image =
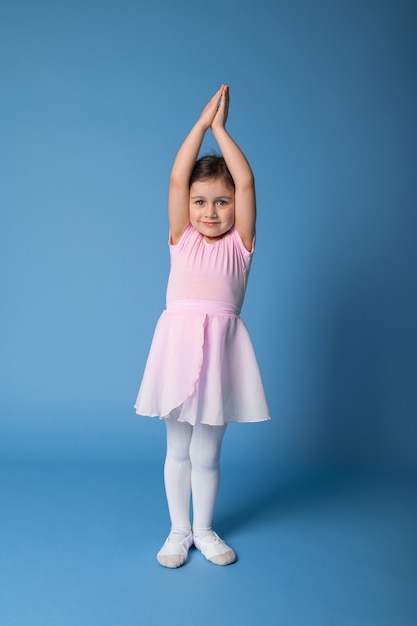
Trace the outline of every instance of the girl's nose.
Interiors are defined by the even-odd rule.
[[[216,215],[216,205],[214,204],[210,205],[210,203],[207,208],[207,215],[212,216]]]

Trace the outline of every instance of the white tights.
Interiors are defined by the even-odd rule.
[[[192,492],[193,510],[193,529],[195,534],[203,533],[211,528],[214,509],[218,491],[220,475],[220,469],[219,465],[221,446],[226,426],[213,426],[201,424],[195,426],[170,419],[166,421],[167,431],[167,452],[164,470],[165,487],[171,523],[171,532],[183,534],[188,534],[191,528],[190,519],[190,497]]]

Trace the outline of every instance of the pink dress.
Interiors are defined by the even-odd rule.
[[[137,414],[171,418],[194,425],[199,423],[221,425],[233,422],[256,422],[270,419],[269,412],[258,366],[252,343],[244,323],[239,316],[244,297],[253,252],[247,251],[234,227],[220,239],[209,245],[202,235],[190,225],[176,245],[170,244],[171,268],[167,290],[166,307],[157,324],[135,407]]]

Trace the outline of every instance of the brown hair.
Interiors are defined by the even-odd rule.
[[[205,181],[209,179],[215,179],[222,178],[228,187],[235,189],[235,185],[229,170],[223,157],[215,154],[206,155],[197,160],[191,174],[189,184],[190,188],[195,181]]]

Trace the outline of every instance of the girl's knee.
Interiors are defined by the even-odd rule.
[[[211,426],[202,424],[194,427],[190,448],[190,456],[193,467],[198,467],[204,470],[216,470],[219,465],[221,446],[225,430],[225,427]]]
[[[185,424],[172,420],[168,420],[166,424],[167,430],[167,457],[177,461],[185,461],[189,460],[190,454],[190,445],[192,433],[192,428],[189,424]]]

